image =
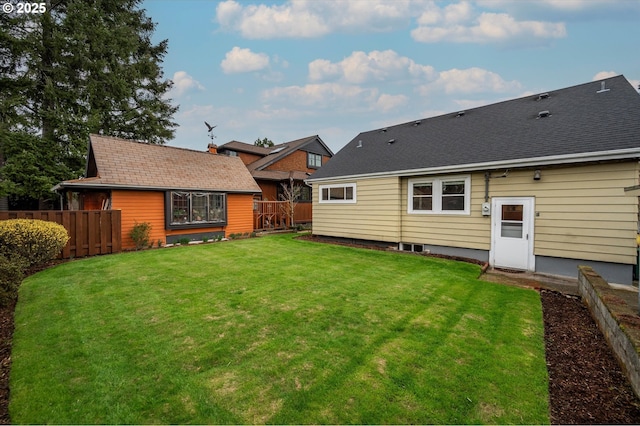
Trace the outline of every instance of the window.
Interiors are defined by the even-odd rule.
[[[212,224],[213,225],[226,225],[225,194],[205,192],[171,191],[167,194],[168,218],[170,218],[167,228],[184,227],[195,227]]]
[[[356,184],[343,184],[341,185],[320,185],[320,196],[319,203],[356,203]]]
[[[314,153],[308,152],[307,155],[307,164],[309,168],[320,168],[322,165],[322,156]]]
[[[408,190],[409,195],[408,204],[408,213],[421,214],[470,214],[469,203],[470,205],[470,176],[453,176],[455,177],[424,179],[413,179],[409,180]]]
[[[508,205],[502,205],[501,220],[501,237],[506,238],[516,238],[521,239],[523,235],[523,205]]]

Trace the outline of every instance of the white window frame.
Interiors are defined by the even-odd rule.
[[[431,215],[435,214],[442,215],[470,215],[470,203],[471,179],[471,175],[457,175],[451,176],[428,178],[421,178],[409,179],[408,183],[407,200],[407,212],[410,214],[422,214]],[[451,182],[453,181],[464,181],[465,190],[464,195],[464,210],[442,210],[442,189],[443,183]],[[413,191],[414,185],[424,184],[428,183],[432,185],[432,210],[414,210],[413,205]]]
[[[346,184],[337,184],[323,185],[319,185],[319,203],[324,204],[352,204],[356,203],[356,183],[348,183]],[[324,189],[328,189],[329,191],[333,188],[345,188],[345,196],[346,194],[346,188],[351,187],[353,195],[352,199],[337,199],[339,200],[331,199],[323,199],[323,195]]]

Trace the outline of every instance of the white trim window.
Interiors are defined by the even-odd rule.
[[[413,214],[453,214],[466,215],[470,214],[470,175],[454,176],[438,178],[430,178],[410,179],[408,183],[408,213]]]
[[[319,187],[319,203],[356,203],[356,183],[351,183],[349,184],[343,184],[321,185]]]

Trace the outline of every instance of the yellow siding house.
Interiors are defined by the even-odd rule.
[[[606,79],[472,109],[360,133],[307,181],[313,186],[313,235],[378,242],[404,250],[464,257],[487,262],[494,267],[576,277],[578,265],[589,264],[610,282],[631,284],[637,259],[638,198],[633,191],[624,190],[640,185],[640,95],[622,75]]]

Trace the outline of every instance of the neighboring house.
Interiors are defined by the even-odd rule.
[[[602,80],[453,113],[360,133],[307,181],[314,188],[313,215],[313,234],[397,244],[399,249],[465,257],[489,262],[492,266],[576,277],[578,265],[590,265],[610,282],[631,284],[636,260],[636,234],[638,230],[638,198],[633,191],[624,191],[639,184],[640,132],[640,95],[622,75]]]
[[[151,240],[155,245],[159,241],[164,244],[177,242],[181,238],[197,240],[253,231],[253,196],[261,191],[240,159],[215,154],[215,150],[205,152],[94,135],[90,135],[85,178],[64,181],[54,187],[55,191],[64,196],[66,208],[90,210],[97,209],[113,209],[122,211],[122,248],[131,248],[135,246],[128,234],[135,223],[149,222],[152,226]]]
[[[312,196],[311,187],[306,184],[305,180],[329,160],[333,155],[332,151],[326,146],[319,136],[316,135],[276,145],[272,147],[262,147],[236,141],[229,142],[217,148],[219,154],[231,156],[238,156],[244,163],[262,190],[261,195],[256,196],[258,200],[267,201],[282,201],[283,185],[288,186],[292,183],[300,187],[300,194],[295,211],[295,221],[299,223],[311,221],[311,208]]]

